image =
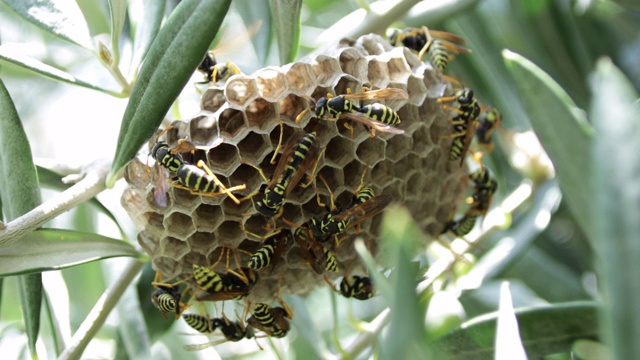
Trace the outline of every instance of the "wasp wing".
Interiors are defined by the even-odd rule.
[[[404,130],[396,128],[396,127],[382,123],[382,122],[375,120],[363,114],[356,112],[346,112],[341,114],[341,117],[349,120],[354,121],[369,127],[376,131],[398,135],[403,134]]]
[[[355,100],[380,100],[384,99],[397,100],[404,100],[408,99],[408,94],[405,90],[397,88],[385,88],[383,89],[370,90],[355,94],[349,94],[339,95],[346,99]]]

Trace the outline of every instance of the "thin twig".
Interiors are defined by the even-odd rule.
[[[101,161],[91,164],[88,169],[85,177],[76,184],[25,214],[8,223],[4,224],[5,228],[0,230],[0,246],[8,246],[35,230],[50,220],[76,206],[89,200],[104,190],[105,190],[105,179],[111,167],[110,161]]]
[[[130,260],[126,266],[120,278],[106,290],[88,315],[73,336],[69,345],[60,356],[58,360],[72,360],[79,359],[87,346],[104,323],[106,319],[116,305],[120,298],[136,276],[144,264],[136,260]]]

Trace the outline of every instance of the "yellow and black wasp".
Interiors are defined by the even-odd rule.
[[[206,316],[190,313],[182,314],[182,317],[187,324],[192,328],[197,331],[203,333],[210,333],[214,331],[218,325],[213,320],[215,319],[210,319]]]
[[[190,288],[188,285],[182,292],[179,291],[180,283],[186,281],[183,280],[173,284],[168,283],[165,281],[160,281],[161,273],[157,272],[153,281],[152,284],[156,289],[151,295],[151,303],[162,313],[165,318],[167,318],[167,313],[171,312],[175,312],[177,320],[180,317],[181,313],[188,305],[181,302],[184,296]]]
[[[491,140],[491,136],[494,131],[500,126],[501,122],[501,113],[497,108],[493,107],[488,107],[481,112],[478,118],[478,125],[475,131],[475,135],[477,140],[478,145],[482,147],[487,149],[484,153],[489,153],[494,149],[494,144]]]
[[[195,264],[193,264],[193,277],[199,288],[204,292],[197,295],[196,299],[200,301],[222,301],[236,299],[240,299],[247,296],[259,279],[257,272],[250,268],[246,267],[240,267],[236,252],[234,255],[237,268],[234,270],[229,267],[229,254],[231,249],[223,249],[218,260],[209,268]],[[224,273],[220,273],[212,270],[221,260],[226,250],[227,260],[226,269]]]
[[[377,103],[361,106],[354,102],[357,101],[391,99],[403,100],[408,99],[408,94],[405,90],[394,88],[384,88],[386,89],[369,90],[356,94],[351,94],[349,89],[347,94],[335,96],[329,94],[325,97],[320,98],[316,103],[315,110],[315,117],[327,120],[335,120],[342,118],[362,124],[370,131],[370,135],[374,136],[376,131],[394,134],[403,134],[404,130],[393,127],[401,122],[399,115],[392,109],[384,105]],[[312,109],[306,109],[296,117],[296,123],[299,123],[306,113]]]
[[[288,306],[282,302],[283,307],[272,307],[263,303],[256,303],[251,317],[247,321],[248,324],[257,329],[262,331],[269,336],[280,338],[285,337],[290,329],[289,319],[290,321],[292,318],[292,313]]]
[[[453,96],[442,97],[438,99],[439,103],[454,101],[458,103],[458,107],[445,107],[454,111],[458,114],[450,121],[453,125],[454,129],[454,133],[450,135],[453,139],[450,151],[450,160],[452,161],[460,159],[460,164],[462,165],[467,151],[474,133],[476,121],[480,113],[480,106],[474,96],[473,90],[466,88],[456,92]]]
[[[334,255],[325,247],[309,236],[310,233],[308,229],[303,227],[295,227],[293,238],[301,250],[304,258],[315,272],[322,275],[326,271],[331,272],[335,272],[339,271],[337,261]]]
[[[350,281],[348,276],[345,276],[340,284],[340,294],[347,298],[354,298],[360,300],[366,300],[372,298],[374,295],[374,287],[372,282],[370,278],[365,276],[352,276]]]
[[[177,188],[184,189],[195,195],[209,196],[213,197],[225,193],[235,202],[239,204],[240,202],[232,192],[246,189],[245,184],[228,188],[224,185],[202,160],[198,161],[197,166],[184,161],[180,153],[194,150],[195,146],[188,141],[183,140],[173,149],[165,142],[159,141],[155,144],[151,152],[152,157],[171,172],[177,174],[173,181],[172,179],[171,185]],[[172,128],[168,127],[163,133]]]
[[[244,163],[255,168],[256,168],[267,184],[263,191],[263,199],[256,202],[256,210],[265,217],[273,217],[277,214],[284,203],[288,195],[300,181],[312,164],[318,164],[319,145],[316,139],[317,135],[314,131],[303,135],[298,134],[292,137],[287,144],[273,173],[270,180],[268,180],[261,169],[253,164]],[[258,192],[245,197],[249,198],[259,193]],[[312,171],[311,179],[313,179],[314,168]],[[309,184],[302,184],[303,188]]]
[[[240,321],[231,321],[225,316],[218,318],[209,319],[206,317],[199,315],[195,315],[198,319],[193,321],[196,325],[207,330],[210,328],[212,330],[207,332],[214,332],[218,328],[226,339],[199,344],[185,345],[185,349],[191,351],[200,350],[223,343],[227,341],[237,342],[243,339],[250,339],[255,337],[254,331],[252,327],[247,327]],[[193,328],[201,332],[205,332],[207,331],[201,331],[193,325],[189,324]]]
[[[471,51],[463,46],[467,42],[460,37],[451,33],[443,31],[431,30],[424,26],[420,28],[392,29],[389,33],[389,42],[395,46],[403,46],[418,52],[418,56],[421,61],[425,54],[428,54],[430,59],[435,66],[441,71],[445,70],[449,62],[455,54],[461,54],[470,53]]]
[[[258,270],[271,266],[272,270],[274,269],[280,258],[282,252],[285,247],[292,242],[291,239],[291,234],[287,231],[282,231],[282,229],[278,229],[263,237],[252,233],[244,229],[245,232],[263,240],[261,247],[251,256],[248,263],[248,267],[253,269]]]
[[[213,83],[215,84],[219,82],[224,83],[232,76],[238,74],[242,74],[241,70],[232,62],[228,61],[225,63],[218,63],[214,55],[215,49],[207,52],[203,60],[196,69],[204,74],[204,81],[196,83],[199,84],[204,84]]]

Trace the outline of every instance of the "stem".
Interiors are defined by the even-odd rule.
[[[380,331],[386,326],[390,319],[390,309],[386,307],[375,319],[370,322],[370,329],[360,333],[353,343],[350,344],[349,348],[344,355],[338,356],[337,360],[353,359],[371,344]]]
[[[104,161],[91,164],[84,178],[76,184],[25,214],[8,223],[4,224],[5,228],[0,230],[0,246],[8,246],[23,237],[27,235],[50,220],[73,207],[89,200],[105,189],[105,180],[111,166],[110,162]]]
[[[131,93],[131,89],[132,87],[125,77],[121,72],[117,65],[116,66],[114,62],[114,65],[110,66],[107,66],[107,68],[112,75],[114,76],[115,80],[119,83],[122,88],[122,93],[126,95],[127,96]]]
[[[115,306],[126,289],[136,276],[144,264],[136,260],[131,260],[126,266],[120,278],[105,291],[94,307],[73,336],[69,345],[60,356],[58,359],[63,360],[70,360],[79,359],[87,346],[104,323],[106,319]]]

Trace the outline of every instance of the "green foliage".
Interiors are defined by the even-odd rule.
[[[0,196],[6,229],[0,228],[0,275],[18,277],[18,289],[1,287],[4,314],[16,307],[18,292],[31,357],[90,358],[91,346],[103,339],[114,340],[117,358],[197,357],[181,349],[183,343],[194,343],[173,319],[164,319],[149,301],[154,273],[148,261],[136,287],[129,286],[140,271],[140,253],[124,239],[135,238],[135,230],[117,208],[122,190],[111,190],[94,199],[102,187],[83,191],[89,203],[82,224],[56,218],[46,228],[11,234],[24,221],[52,219],[50,207],[39,207],[42,188],[55,190],[56,197],[76,199],[78,187],[63,183],[60,172],[35,166],[31,149],[38,145],[38,123],[59,121],[66,112],[48,114],[46,119],[26,117],[27,113],[56,101],[56,91],[73,89],[79,95],[78,105],[96,112],[110,112],[120,123],[120,135],[108,152],[113,155],[108,185],[116,184],[122,168],[131,160],[190,86],[189,80],[222,25],[237,35],[232,19],[242,19],[258,61],[255,68],[297,60],[299,50],[312,51],[347,37],[372,32],[383,34],[388,26],[420,26],[449,31],[464,38],[474,53],[458,55],[445,72],[473,90],[482,103],[500,108],[504,126],[495,133],[496,151],[483,159],[500,182],[495,211],[490,212],[463,268],[433,245],[427,252],[418,250],[425,237],[402,208],[393,209],[383,220],[383,255],[376,263],[363,245],[356,248],[368,267],[379,295],[366,303],[349,301],[330,291],[314,293],[308,299],[284,298],[296,307],[293,323],[298,335],[287,349],[264,350],[263,356],[353,359],[358,357],[491,358],[510,346],[523,346],[530,359],[547,356],[594,358],[596,352],[619,358],[637,358],[640,353],[634,331],[640,322],[639,294],[634,265],[640,253],[636,238],[640,213],[636,176],[638,167],[638,72],[637,5],[625,0],[592,2],[468,0],[450,1],[400,1],[389,7],[370,1],[271,0],[267,1],[220,0],[169,2],[157,0],[90,2],[4,0],[0,63],[11,67],[0,72]],[[72,314],[52,306],[56,294],[48,293],[43,303],[42,271],[59,271],[65,275]],[[128,98],[124,114],[81,99],[87,88],[103,96]],[[518,140],[527,130],[539,140],[546,153],[530,154],[531,141],[523,145]],[[63,135],[55,135],[59,145],[74,145],[74,129],[61,125]],[[118,326],[98,331],[113,308],[119,313]],[[46,78],[59,85],[54,90],[41,88],[33,76]],[[36,354],[35,343],[39,336],[54,353]],[[98,214],[106,215],[109,231],[92,225]],[[507,334],[520,333],[520,340],[496,330],[498,321],[507,324]],[[16,326],[2,321],[3,339]],[[46,324],[40,333],[40,309],[44,303]],[[549,156],[554,172],[539,165]],[[500,216],[513,226],[498,230]],[[505,280],[511,284],[508,294],[499,290]],[[24,31],[27,46],[15,46]],[[76,334],[70,343],[62,344],[69,331]],[[71,162],[75,159],[59,158],[58,163]],[[224,357],[245,357],[227,352]],[[91,121],[90,115],[77,121]]]

